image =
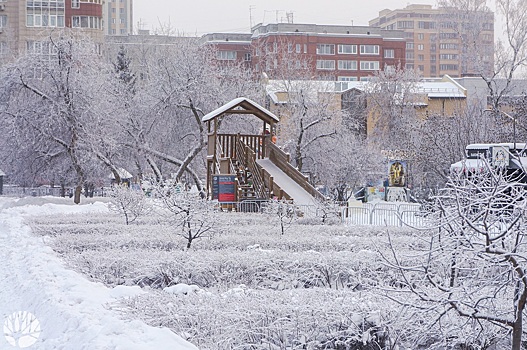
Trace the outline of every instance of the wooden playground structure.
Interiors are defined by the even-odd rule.
[[[291,200],[299,204],[311,204],[315,201],[321,201],[325,198],[310,184],[305,176],[290,164],[290,156],[274,144],[275,137],[274,133],[279,119],[276,115],[254,102],[246,98],[237,98],[204,116],[202,122],[207,123],[208,133],[207,162],[207,190],[210,198],[219,199],[215,195],[218,178],[225,179],[234,193],[224,197],[233,202],[240,202],[250,200],[268,200],[273,198]],[[239,115],[248,114],[254,116],[262,121],[262,134],[224,134],[218,133],[220,118],[227,115]]]

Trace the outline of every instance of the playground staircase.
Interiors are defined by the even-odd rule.
[[[257,135],[247,135],[217,134],[217,140],[209,140],[209,144],[217,141],[215,169],[216,174],[236,174],[237,201],[254,200],[265,200],[275,198],[291,200],[303,204],[312,204],[317,200],[324,200],[323,196],[308,182],[307,178],[289,163],[290,157],[270,141],[269,137]]]

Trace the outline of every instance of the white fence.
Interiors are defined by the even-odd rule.
[[[409,226],[419,228],[424,228],[427,224],[425,214],[421,209],[420,204],[404,203],[376,203],[374,204],[366,203],[359,207],[354,206],[343,208],[341,213],[342,222],[347,225],[364,225],[387,226]]]

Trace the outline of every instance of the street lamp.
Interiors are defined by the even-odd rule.
[[[503,111],[500,110],[488,109],[483,110],[486,111],[495,112],[504,115],[513,121],[513,145],[514,151],[516,154],[516,117],[513,117],[507,113]]]

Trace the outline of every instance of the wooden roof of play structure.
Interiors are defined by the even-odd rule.
[[[207,122],[226,114],[251,114],[257,117],[267,123],[272,124],[279,122],[279,118],[274,114],[265,108],[261,106],[255,102],[245,97],[240,97],[242,98],[237,98],[209,113],[202,118],[202,122]]]

